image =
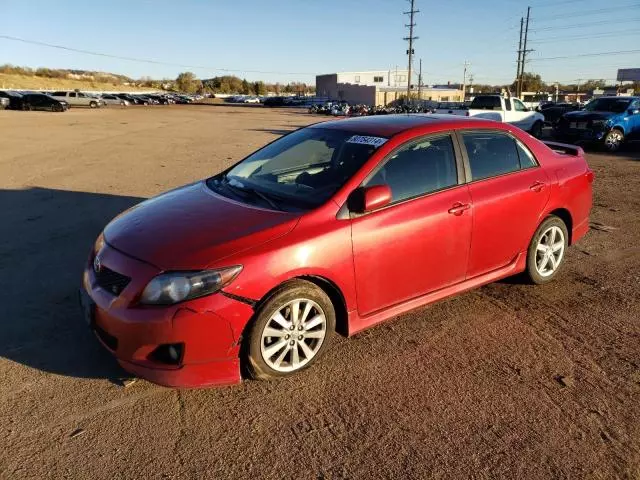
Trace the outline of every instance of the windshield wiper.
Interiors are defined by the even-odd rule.
[[[269,204],[269,206],[276,210],[283,211],[283,208],[280,206],[271,198],[262,192],[254,188],[249,187],[244,185],[241,187],[230,183],[228,179],[225,179],[225,181],[221,183],[225,186],[234,191],[238,191],[247,194],[251,194],[258,197],[264,201]]]

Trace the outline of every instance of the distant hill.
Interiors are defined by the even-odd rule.
[[[160,88],[163,82],[149,79],[135,80],[123,75],[103,72],[69,69],[57,69],[43,68],[33,69],[5,64],[0,66],[0,89],[41,89],[45,90],[54,89],[73,89],[107,91],[116,90],[133,91],[156,90]]]

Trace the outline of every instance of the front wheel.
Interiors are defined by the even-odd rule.
[[[325,292],[312,283],[304,280],[296,280],[286,283],[277,289],[267,298],[259,309],[253,322],[248,329],[248,334],[245,338],[244,358],[247,369],[253,378],[269,380],[288,376],[308,367],[320,357],[327,347],[331,336],[335,329],[335,311],[331,301]]]
[[[536,138],[541,138],[542,134],[543,127],[543,123],[540,121],[536,121],[532,127],[531,131],[531,135]]]
[[[97,108],[98,104],[97,106],[97,103],[92,101],[91,103],[90,101],[90,108]]]
[[[559,217],[552,215],[543,221],[536,231],[530,243],[527,254],[527,263],[525,272],[531,282],[535,284],[541,284],[546,283],[554,279],[563,263],[565,256],[565,252],[568,245],[568,231],[566,225]]]
[[[605,137],[604,142],[604,146],[607,151],[611,152],[615,152],[619,150],[624,140],[624,136],[623,132],[617,129],[611,129]]]

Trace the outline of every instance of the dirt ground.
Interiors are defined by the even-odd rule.
[[[319,119],[297,111],[223,106],[160,106],[89,110],[75,109],[62,113],[0,111],[0,479],[36,478],[111,479],[130,478],[288,478],[311,479],[346,478],[640,478],[640,152],[637,147],[615,156],[590,153],[587,159],[596,173],[593,220],[613,229],[591,230],[582,242],[570,249],[564,271],[554,283],[536,287],[509,281],[497,283],[406,315],[348,339],[338,338],[319,364],[293,378],[274,383],[247,381],[238,387],[178,391],[159,387],[141,380],[125,388],[119,380],[124,375],[83,324],[76,299],[82,264],[96,236],[111,217],[134,203],[168,189],[212,174],[278,135]]]

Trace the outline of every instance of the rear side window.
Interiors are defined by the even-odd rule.
[[[497,110],[501,110],[501,98],[498,96],[479,96],[474,98],[470,105],[469,109]]]
[[[524,169],[537,166],[537,162],[535,158],[528,148],[523,145],[518,141],[515,142],[517,147],[520,163],[520,168]]]
[[[469,160],[472,178],[472,181],[484,179],[516,171],[520,169],[520,160],[515,140],[510,136],[505,134],[494,132],[471,132],[462,134]]]
[[[74,98],[76,97],[76,93],[74,92],[70,92],[69,95],[69,97],[74,97]]]
[[[365,182],[365,186],[388,184],[392,192],[392,202],[398,202],[453,186],[457,184],[457,177],[456,160],[452,140],[450,135],[422,139],[417,142],[412,142],[392,155],[369,180]]]

